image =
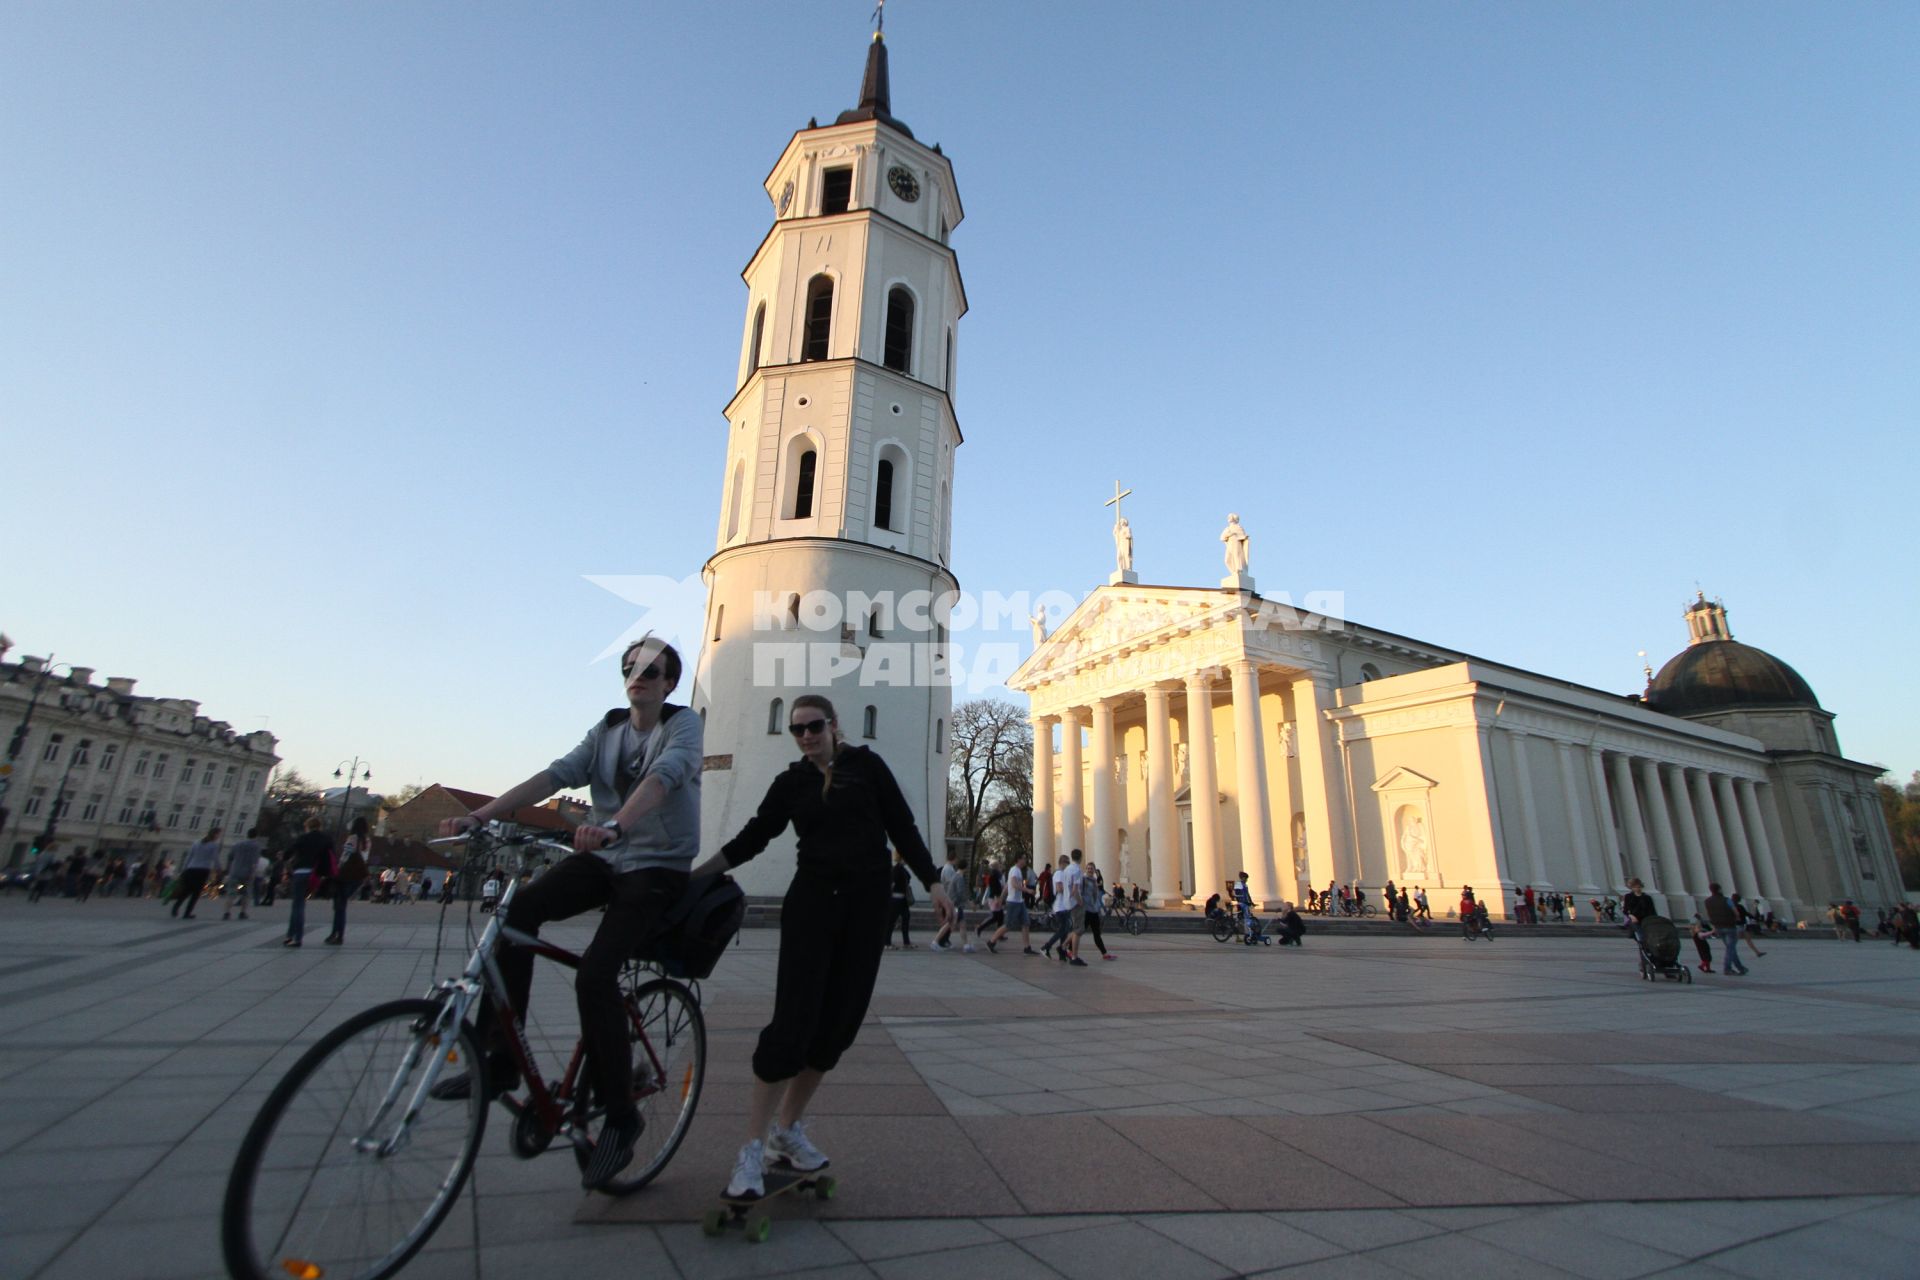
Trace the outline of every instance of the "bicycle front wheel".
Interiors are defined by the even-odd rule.
[[[678,981],[662,978],[646,981],[648,971],[633,964],[622,977],[622,989],[629,1014],[633,1069],[634,1101],[644,1125],[633,1160],[622,1173],[599,1189],[615,1196],[634,1193],[655,1178],[670,1162],[690,1127],[703,1088],[706,1051],[704,1020],[699,1004],[687,987]],[[576,1158],[584,1168],[589,1152],[576,1147]]]
[[[429,1238],[451,1209],[471,1169],[484,1131],[487,1105],[483,1089],[460,1101],[428,1100],[419,1088],[438,1058],[440,1075],[480,1069],[480,1058],[468,1028],[442,1026],[444,1003],[410,998],[369,1008],[331,1031],[304,1054],[270,1094],[241,1144],[226,1191],[220,1228],[228,1272],[241,1280],[283,1280],[287,1275],[344,1280],[378,1280],[396,1274]]]
[[[1128,916],[1127,927],[1130,934],[1137,937],[1146,931],[1148,924],[1148,917],[1145,911],[1137,909]]]

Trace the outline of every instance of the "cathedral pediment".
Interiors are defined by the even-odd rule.
[[[1371,789],[1376,792],[1381,792],[1430,789],[1438,785],[1435,780],[1405,767],[1397,767],[1372,785]]]
[[[1116,655],[1181,634],[1222,624],[1239,606],[1238,596],[1208,591],[1170,591],[1164,594],[1141,594],[1137,590],[1100,589],[1082,603],[1054,634],[1047,636],[1009,682],[1012,687],[1024,688],[1108,655]]]

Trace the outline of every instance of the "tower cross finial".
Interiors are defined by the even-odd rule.
[[[884,8],[885,0],[876,0],[876,7],[873,14],[873,19],[875,26],[874,35],[877,40],[883,36],[884,26]]]
[[[1133,492],[1130,488],[1122,489],[1120,482],[1116,480],[1114,486],[1115,492],[1113,497],[1105,501],[1103,505],[1115,507],[1116,523],[1120,520],[1123,514],[1121,504],[1122,499],[1126,496],[1130,496]]]

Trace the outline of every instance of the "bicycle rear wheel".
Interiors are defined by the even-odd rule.
[[[1136,908],[1127,918],[1126,926],[1130,934],[1137,937],[1143,933],[1148,927],[1148,918],[1145,910]]]
[[[600,1188],[606,1195],[626,1195],[641,1189],[660,1173],[672,1159],[692,1122],[703,1086],[706,1051],[704,1020],[699,1004],[685,984],[666,978],[648,979],[650,971],[631,964],[620,981],[629,1012],[635,1103],[644,1125],[633,1160],[621,1174]],[[584,1170],[591,1150],[575,1147],[576,1159]]]
[[[288,1275],[344,1280],[379,1280],[397,1273],[434,1232],[452,1207],[472,1167],[486,1122],[484,1090],[458,1102],[426,1100],[419,1086],[439,1056],[442,1071],[479,1070],[480,1058],[467,1028],[442,1028],[443,1002],[411,998],[376,1006],[349,1019],[312,1046],[274,1088],[241,1144],[226,1190],[221,1219],[222,1247],[230,1274],[243,1280],[283,1280]],[[421,1109],[408,1115],[418,1096]]]

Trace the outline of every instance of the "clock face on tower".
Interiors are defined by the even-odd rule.
[[[888,173],[888,184],[895,195],[905,202],[915,202],[919,198],[920,188],[917,180],[909,170],[901,166],[893,166]]]
[[[794,181],[788,180],[783,189],[778,204],[779,215],[784,215],[791,204],[795,190]]]

